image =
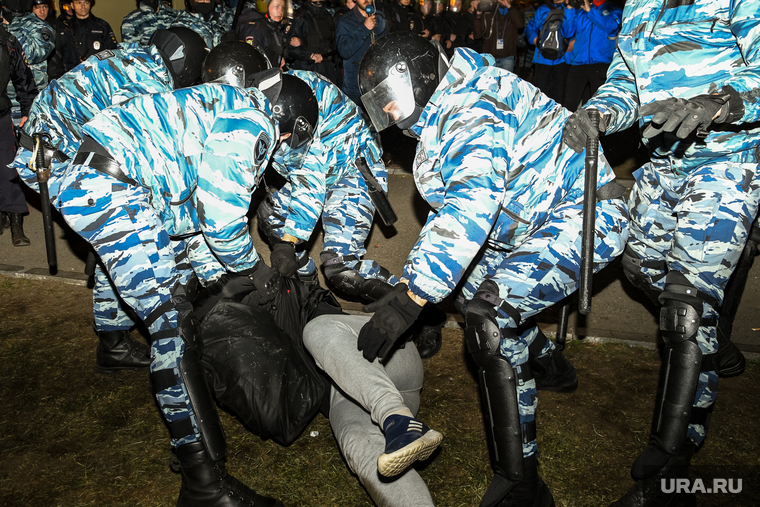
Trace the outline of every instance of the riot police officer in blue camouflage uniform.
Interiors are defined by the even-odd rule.
[[[465,337],[467,348],[478,367],[487,437],[495,471],[494,478],[480,505],[549,507],[554,504],[549,489],[537,474],[535,413],[537,396],[530,349],[538,337],[537,326],[519,327],[522,322],[576,291],[579,278],[584,185],[584,157],[562,144],[560,132],[570,113],[514,74],[495,67],[493,57],[460,47],[449,64],[441,46],[411,35],[393,34],[370,46],[360,66],[359,80],[364,104],[378,131],[395,124],[419,140],[413,173],[419,191],[433,209],[406,263],[402,279],[392,292],[374,304],[375,314],[359,333],[358,344],[366,359],[387,358],[400,335],[413,323],[426,303],[437,303],[461,285],[458,305],[466,320]],[[627,237],[627,209],[621,197],[624,189],[614,181],[614,174],[600,151],[593,268],[598,271],[621,253]],[[540,354],[561,358],[548,340]]]
[[[225,472],[226,442],[200,359],[199,325],[185,287],[192,287],[193,269],[187,261],[188,239],[202,237],[228,272],[216,285],[231,298],[257,289],[263,301],[272,298],[278,288],[279,273],[269,268],[258,255],[249,232],[247,217],[252,192],[257,188],[279,136],[267,99],[257,90],[222,84],[206,84],[160,94],[143,95],[100,112],[82,128],[85,138],[61,184],[60,209],[67,223],[96,249],[119,293],[149,329],[152,345],[151,386],[169,431],[182,476],[178,507],[225,507],[242,506],[283,507],[279,501],[261,496]]]
[[[121,25],[122,43],[137,43],[144,46],[147,45],[151,37],[156,30],[169,28],[178,14],[175,10],[167,7],[159,0],[138,0],[137,9],[127,14],[124,18]]]
[[[10,22],[6,29],[15,36],[22,46],[28,64],[33,73],[37,88],[40,92],[48,84],[47,67],[47,59],[55,48],[55,40],[53,29],[45,22],[32,13],[32,0],[3,0],[3,19]],[[14,125],[21,118],[19,105],[15,100],[15,92],[11,87],[9,95],[14,105]]]
[[[342,293],[372,300],[387,292],[399,280],[375,261],[363,258],[366,253],[365,243],[372,225],[375,207],[369,195],[368,184],[358,170],[359,158],[363,158],[383,191],[387,192],[387,171],[382,160],[382,150],[375,134],[365,122],[358,107],[336,86],[317,73],[305,71],[290,71],[282,75],[282,92],[274,114],[311,95],[316,97],[311,118],[304,118],[313,130],[313,141],[296,149],[284,143],[273,156],[273,166],[288,182],[262,203],[258,210],[258,223],[272,245],[271,264],[284,276],[298,275],[301,279],[317,283],[316,263],[302,249],[310,239],[321,218],[324,231],[323,252],[319,255],[326,279]]]
[[[567,125],[564,136],[569,145],[580,151],[588,133],[596,133],[588,118],[588,109],[602,112],[601,132],[619,132],[638,122],[651,160],[634,174],[636,180],[628,203],[631,210],[631,235],[622,260],[627,278],[660,306],[660,329],[665,347],[653,427],[648,445],[635,461],[630,472],[636,484],[614,506],[635,507],[695,505],[694,494],[672,491],[666,494],[659,486],[668,479],[687,478],[691,455],[705,440],[710,411],[717,394],[718,377],[742,374],[746,360],[732,342],[716,331],[725,289],[746,244],[760,201],[760,28],[760,0],[697,0],[690,2],[662,2],[658,0],[629,0],[626,4],[617,48],[604,84]]]
[[[176,17],[171,22],[171,26],[182,26],[190,29],[200,34],[210,49],[214,47],[220,43],[224,34],[229,30],[229,27],[225,26],[219,16],[214,10],[215,6],[213,0],[185,0],[186,9],[178,12]]]
[[[34,155],[33,135],[46,135],[47,163],[52,173],[47,183],[52,204],[58,208],[61,181],[82,140],[82,126],[99,111],[142,94],[164,92],[193,84],[200,77],[202,61],[208,51],[200,36],[185,28],[176,27],[166,31],[157,31],[148,47],[129,45],[121,49],[100,52],[57,80],[52,81],[33,103],[28,119],[21,136],[21,145],[11,167],[15,168],[25,183],[35,191],[39,191],[36,172],[30,168]],[[99,341],[96,356],[100,371],[147,368],[150,360],[148,347],[130,338],[130,330],[134,323],[122,306],[111,280],[98,263],[94,272],[93,306],[94,322]],[[195,246],[200,259],[195,264],[213,266],[208,260],[213,258],[203,241]]]

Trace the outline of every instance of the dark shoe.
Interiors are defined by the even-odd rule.
[[[746,364],[746,359],[738,348],[722,331],[720,324],[717,328],[718,351],[717,354],[718,367],[717,372],[720,378],[728,378],[740,375],[744,372]]]
[[[688,478],[690,461],[694,448],[693,444],[687,443],[678,455],[671,455],[664,464],[657,469],[658,465],[647,465],[646,462],[657,463],[663,453],[649,445],[633,465],[632,476],[636,482],[624,496],[609,507],[692,507],[696,505],[696,494],[677,492],[676,485],[678,479]],[[654,472],[648,470],[654,468]]]
[[[9,215],[5,212],[0,212],[0,235],[2,235],[5,230],[6,229],[10,227],[10,219]]]
[[[442,441],[443,437],[440,433],[428,427],[416,418],[400,415],[391,415],[385,420],[383,429],[386,439],[386,444],[384,452],[378,459],[378,472],[385,477],[392,477],[403,472],[415,461],[428,459]]]
[[[496,503],[496,507],[555,507],[555,503],[551,492],[537,472],[537,457],[534,455],[523,459],[524,472],[522,480],[517,484],[504,478],[498,474],[494,476],[494,481],[502,481],[505,486],[509,487],[508,492]],[[480,505],[483,506],[489,506],[494,504],[494,502],[487,493],[483,498]],[[492,484],[489,490],[497,491],[501,488],[497,485]]]
[[[564,393],[570,393],[575,391],[578,386],[578,380],[576,371],[573,365],[567,360],[559,349],[555,347],[543,355],[538,357],[529,356],[529,362],[536,384],[537,390],[543,390]]]
[[[149,346],[134,340],[131,336],[129,330],[120,330],[118,331],[98,331],[99,343],[96,350],[96,361],[99,370],[104,373],[122,370],[140,370],[149,368],[151,360]]]
[[[181,489],[176,507],[283,507],[282,503],[275,499],[260,495],[229,474],[224,465],[224,460],[213,461],[209,456],[201,441],[178,446],[175,451],[182,477]]]
[[[12,237],[12,243],[14,247],[26,246],[30,246],[30,240],[25,236],[23,228],[23,215],[16,213],[9,213],[10,217],[10,225]]]

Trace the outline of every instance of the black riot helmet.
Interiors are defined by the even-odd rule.
[[[301,164],[305,155],[309,149],[318,125],[319,117],[319,108],[317,99],[311,87],[304,81],[293,75],[283,74],[280,70],[275,68],[259,73],[251,79],[253,86],[259,89],[267,98],[272,105],[272,117],[277,120],[280,135],[289,134],[291,135],[281,143],[280,150],[283,154],[287,165],[291,167]]]
[[[197,33],[189,28],[176,26],[168,29],[159,29],[150,37],[149,44],[156,46],[168,67],[174,78],[176,89],[194,85],[200,78],[204,60],[208,53],[208,49],[202,37]]]
[[[380,131],[394,124],[403,129],[407,129],[416,123],[447,69],[449,65],[441,45],[410,33],[394,33],[377,40],[375,44],[370,46],[362,58],[359,68],[359,85],[363,102],[374,126]]]
[[[31,12],[33,4],[33,0],[2,0],[2,4],[3,8],[14,13],[14,14],[21,13],[26,13]]]
[[[202,78],[204,83],[216,82],[229,84],[243,88],[247,86],[252,76],[271,67],[270,63],[263,53],[249,44],[238,40],[223,42],[212,49],[206,57],[203,63]]]
[[[149,7],[151,8],[152,12],[156,13],[159,9],[160,4],[160,0],[138,0],[138,9],[140,4],[144,4]]]

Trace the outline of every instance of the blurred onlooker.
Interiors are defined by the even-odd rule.
[[[387,24],[387,28],[390,33],[397,32],[409,32],[418,35],[423,35],[424,28],[423,24],[422,15],[415,9],[415,5],[409,0],[399,0],[388,4],[386,20]]]
[[[564,38],[575,40],[572,50],[567,54],[566,61],[569,65],[566,89],[563,105],[573,111],[588,100],[605,81],[608,68],[615,52],[617,36],[621,26],[622,10],[610,0],[569,0],[561,33]]]
[[[555,43],[559,46],[565,46],[562,54],[551,54],[547,51],[542,53],[540,36],[545,36],[562,38],[561,31],[550,36],[550,28],[547,24],[547,19],[551,13],[552,19],[548,20],[550,24],[556,19],[560,24],[559,29],[564,22],[565,6],[565,0],[544,0],[543,4],[537,8],[534,16],[527,24],[525,31],[528,41],[536,47],[533,58],[534,68],[533,84],[545,94],[558,103],[563,103],[565,92],[569,67],[566,61],[566,45],[561,39]]]
[[[71,4],[75,15],[62,23],[62,30],[57,34],[56,51],[63,57],[64,73],[69,71],[91,56],[103,50],[117,48],[117,43],[114,32],[106,21],[91,14],[91,9],[94,5],[94,0],[73,0]]]
[[[3,0],[2,16],[8,32],[14,36],[20,44],[26,58],[26,62],[32,71],[37,89],[42,91],[48,84],[47,61],[55,47],[55,38],[53,28],[32,12],[33,6],[33,0]],[[20,104],[17,100],[13,84],[9,82],[7,91],[13,105],[12,112],[13,124],[18,126],[22,117]]]
[[[29,212],[19,178],[15,169],[8,167],[15,157],[15,138],[13,124],[11,118],[11,101],[7,94],[8,85],[12,82],[16,91],[22,117],[20,125],[24,124],[34,99],[38,93],[31,70],[26,63],[21,45],[15,37],[5,29],[5,23],[0,23],[0,43],[6,58],[0,58],[0,64],[5,67],[0,69],[0,234],[10,227],[13,246],[28,246],[30,242],[23,232],[23,216]]]
[[[483,52],[491,54],[495,58],[497,67],[513,72],[515,64],[515,59],[517,52],[517,41],[519,33],[525,26],[523,12],[516,7],[512,7],[512,0],[498,0],[495,11],[491,12],[484,12],[482,17],[475,22],[482,24],[482,32],[484,36]]]
[[[339,53],[343,60],[344,74],[341,90],[357,105],[362,106],[361,95],[358,84],[359,64],[365,52],[374,41],[387,33],[385,17],[381,12],[377,12],[371,0],[356,0],[356,4],[352,10],[339,18],[336,28],[336,42]]]
[[[290,38],[291,24],[286,16],[286,0],[269,0],[266,7],[267,13],[254,18],[253,13],[248,13],[247,22],[238,24],[238,38],[243,41],[263,51],[272,66],[276,68],[283,68],[286,63]]]
[[[143,46],[147,45],[150,38],[158,29],[165,29],[170,27],[174,19],[179,14],[174,9],[168,8],[159,0],[137,0],[137,9],[127,14],[123,19],[121,26],[122,41],[125,43],[137,43]]]
[[[294,60],[290,67],[297,70],[307,70],[318,73],[337,85],[340,85],[337,62],[339,58],[336,43],[335,23],[323,0],[306,0],[296,11],[292,31],[292,37],[296,37],[301,43],[297,47],[292,45],[289,49],[289,54]]]
[[[471,20],[463,9],[463,0],[450,0],[448,10],[443,14],[448,26],[449,37],[445,42],[444,46],[448,55],[452,56],[455,48],[467,46],[469,37],[473,30]]]

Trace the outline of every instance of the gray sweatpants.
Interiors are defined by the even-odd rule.
[[[392,480],[380,476],[377,470],[377,459],[384,452],[385,440],[381,427],[386,417],[392,414],[416,415],[420,405],[420,392],[423,382],[422,362],[414,345],[410,342],[402,349],[398,349],[384,366],[377,360],[370,364],[357,349],[357,334],[370,317],[362,315],[323,315],[309,322],[304,330],[304,344],[319,365],[341,389],[332,388],[330,403],[330,423],[339,446],[350,468],[357,476],[375,503],[380,507],[429,507],[434,505],[426,484],[413,468]]]

